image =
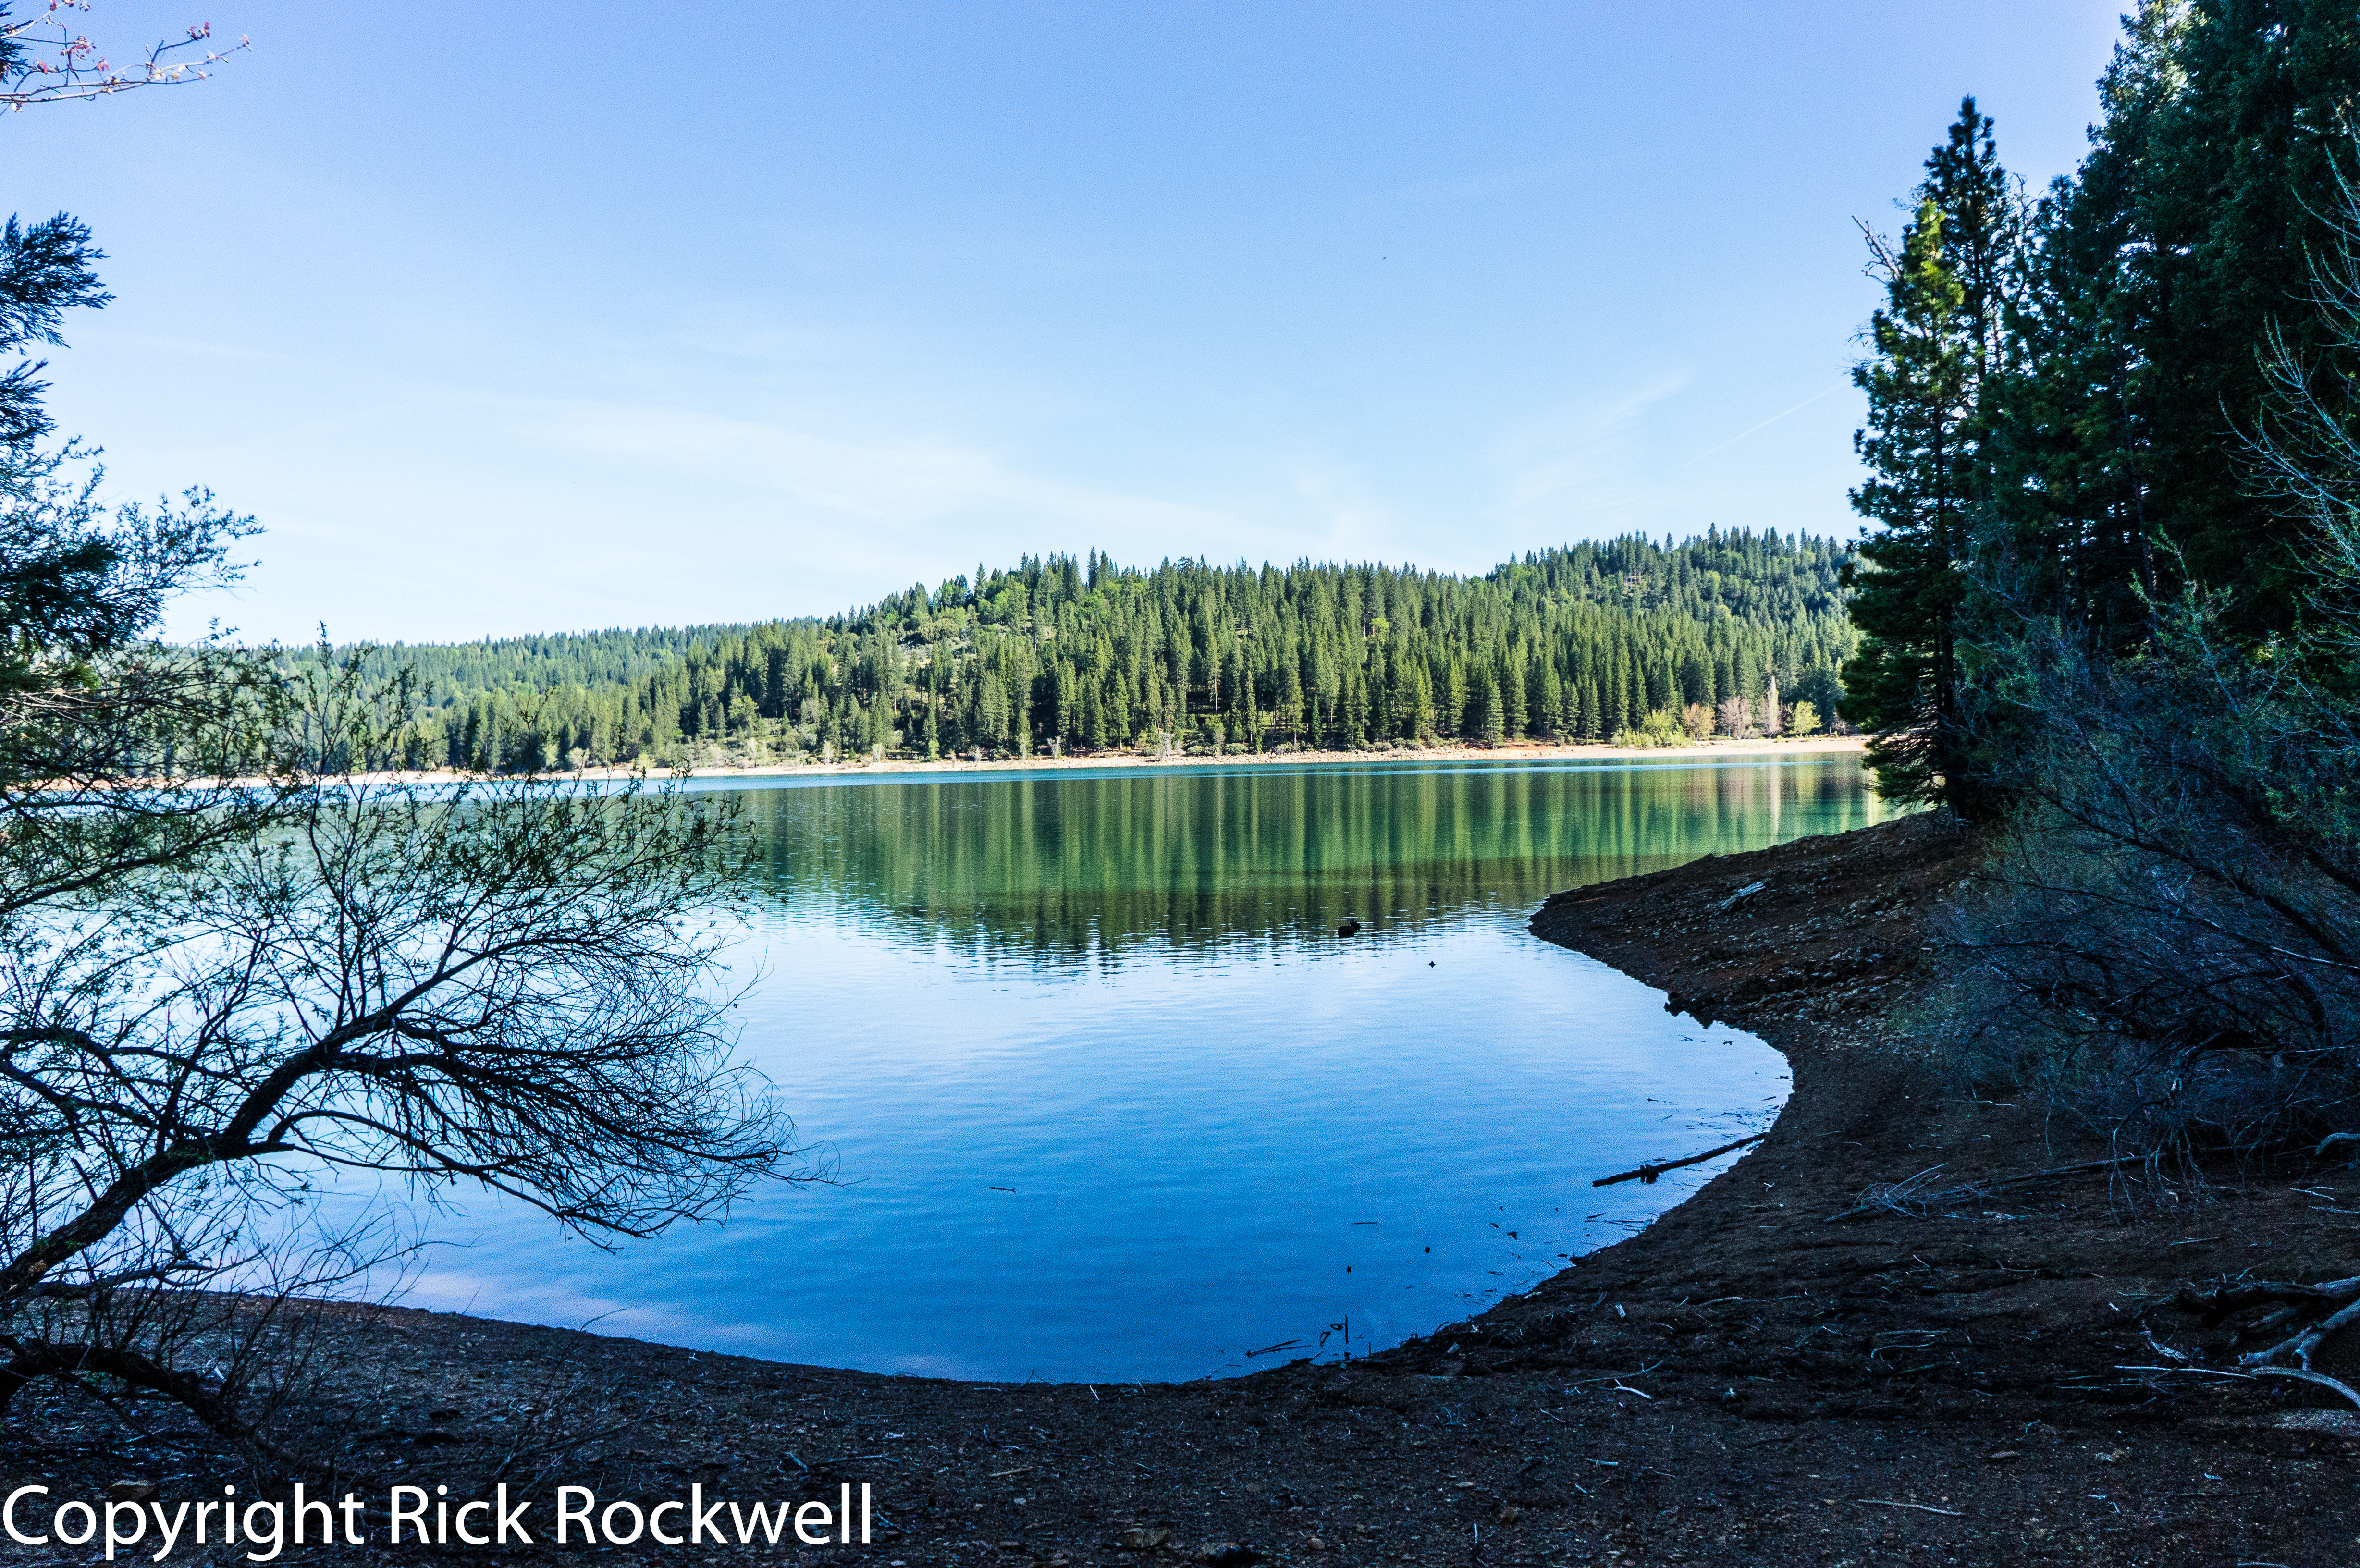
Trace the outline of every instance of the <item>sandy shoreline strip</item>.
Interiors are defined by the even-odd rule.
[[[1357,750],[1251,753],[1219,757],[1173,755],[1161,757],[1127,751],[1055,757],[1039,755],[979,762],[966,758],[858,760],[847,762],[698,767],[682,770],[646,771],[609,766],[558,776],[609,782],[640,777],[685,777],[693,779],[855,777],[913,774],[982,774],[1129,768],[1145,769],[1247,766],[1277,768],[1393,762],[1480,762],[1496,763],[1807,759],[1864,753],[1866,736],[1819,736],[1796,740],[1727,740],[1717,736],[1685,747],[1621,747],[1601,744],[1503,743],[1493,746],[1402,746]],[[360,774],[358,782],[452,783],[474,777],[445,770]]]

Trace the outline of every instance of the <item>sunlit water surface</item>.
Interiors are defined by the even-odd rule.
[[[1662,993],[1524,931],[1547,892],[1879,820],[1853,758],[1730,764],[1277,767],[787,780],[743,794],[765,847],[764,911],[738,948],[744,1050],[782,1089],[802,1138],[833,1152],[841,1184],[761,1191],[724,1226],[683,1230],[609,1254],[560,1236],[546,1218],[482,1200],[443,1218],[413,1303],[800,1362],[967,1377],[1113,1380],[1229,1374],[1302,1355],[1360,1355],[1480,1309],[1643,1225],[1736,1157],[1642,1183],[1592,1189],[1594,1176],[1697,1151],[1765,1127],[1786,1094],[1784,1060],[1749,1035],[1666,1013]]]

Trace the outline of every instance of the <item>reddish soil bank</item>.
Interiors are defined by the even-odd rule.
[[[874,1486],[873,1545],[602,1549],[604,1562],[849,1558],[892,1565],[1391,1564],[2046,1563],[2333,1564],[2360,1562],[2359,1423],[2306,1388],[2155,1375],[2171,1350],[2227,1361],[2228,1341],[2170,1302],[2182,1285],[2243,1273],[2304,1279],[2360,1272],[2360,1176],[2343,1169],[2221,1177],[2201,1192],[2100,1171],[1988,1189],[1914,1216],[1881,1209],[1838,1221],[1866,1188],[1942,1165],[1939,1186],[2017,1177],[2099,1157],[2047,1126],[2040,1105],[1972,1101],[1906,1028],[1934,962],[1923,917],[1970,873],[1969,846],[1922,818],[1557,895],[1533,928],[1765,1037],[1793,1062],[1794,1097],[1767,1139],[1664,1220],[1480,1318],[1349,1367],[1295,1365],[1230,1381],[1142,1387],[961,1384],[770,1364],[557,1331],[410,1312],[347,1314],[326,1416],[365,1492],[410,1477],[463,1497],[504,1473],[545,1527],[556,1486],[576,1483],[610,1497],[835,1498],[842,1483]],[[158,1480],[167,1497],[217,1493],[226,1465],[129,1441],[66,1399],[24,1399],[5,1437],[5,1476],[86,1489],[125,1475]],[[531,1547],[471,1549],[492,1563],[552,1554],[545,1528]],[[90,1561],[94,1552],[0,1545],[18,1560]],[[388,1555],[339,1547],[338,1562]]]

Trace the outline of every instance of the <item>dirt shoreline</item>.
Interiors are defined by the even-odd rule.
[[[1162,757],[1127,751],[1054,757],[1043,755],[978,761],[956,757],[692,768],[661,775],[698,779],[859,777],[1248,766],[1277,768],[1397,761],[1527,763],[1536,761],[1675,760],[1801,758],[1864,753],[1864,736],[1816,735],[1797,740],[1732,740],[1717,736],[1677,747],[1630,747],[1594,743],[1503,742],[1491,746],[1382,746],[1355,750],[1244,753],[1221,757],[1173,754]],[[455,783],[469,776],[445,770],[373,773],[360,777],[363,782]],[[578,777],[602,782],[625,780],[643,775],[630,768],[607,767],[580,770]]]
[[[2360,1561],[2359,1424],[2307,1388],[2162,1377],[2131,1369],[2178,1353],[2226,1356],[2171,1300],[2183,1282],[2245,1271],[2306,1279],[2354,1272],[2360,1178],[2341,1168],[2250,1175],[2202,1195],[2079,1175],[1903,1214],[1830,1221],[1868,1186],[1941,1165],[1945,1183],[2024,1174],[2087,1158],[2029,1105],[1969,1101],[1906,1030],[1928,964],[1924,916],[1968,874],[1968,847],[1923,817],[1557,895],[1534,916],[1534,931],[1666,989],[1683,1007],[1750,1028],[1789,1057],[1793,1096],[1765,1142],[1655,1225],[1475,1319],[1349,1366],[1297,1364],[1229,1380],[1157,1386],[967,1384],[770,1363],[411,1310],[344,1313],[333,1410],[344,1466],[371,1476],[486,1488],[498,1466],[519,1497],[581,1484],[606,1497],[834,1498],[842,1484],[874,1486],[875,1545],[606,1549],[604,1561],[862,1558],[885,1568],[1296,1565],[1997,1563],[2321,1564]],[[221,1470],[125,1440],[64,1398],[25,1399],[1,1442],[11,1482],[93,1486],[128,1473],[216,1496]],[[552,1552],[543,1544],[468,1553],[495,1563]],[[335,1549],[337,1562],[400,1556],[372,1547]]]

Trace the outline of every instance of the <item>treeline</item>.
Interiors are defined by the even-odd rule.
[[[681,662],[694,650],[746,627],[715,624],[677,627],[616,628],[588,633],[538,635],[453,644],[385,644],[336,650],[358,657],[369,684],[379,687],[405,670],[421,686],[430,686],[448,702],[487,692],[524,693],[549,691],[570,685],[587,688],[635,684],[660,669]]]
[[[409,668],[419,681],[407,759],[413,767],[508,770],[619,764],[1096,753],[1124,748],[1202,754],[1474,740],[1673,738],[1713,730],[1745,734],[1836,715],[1840,670],[1855,647],[1841,578],[1850,552],[1832,539],[1714,530],[1677,547],[1635,537],[1535,552],[1473,579],[1375,565],[1216,566],[1186,559],[1142,572],[1098,555],[1024,557],[1016,567],[910,588],[843,615],[676,632],[628,631],[366,652],[380,669]]]

